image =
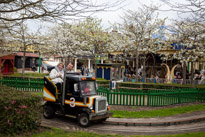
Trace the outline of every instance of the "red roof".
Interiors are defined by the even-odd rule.
[[[37,53],[26,53],[25,56],[28,57],[39,57],[39,54]],[[23,52],[19,52],[15,54],[18,56],[23,56]]]
[[[7,53],[8,54],[4,53],[0,53],[0,58],[3,59],[15,59],[15,55],[10,53],[11,54]]]

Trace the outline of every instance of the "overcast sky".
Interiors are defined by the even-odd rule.
[[[170,8],[165,4],[163,3],[159,0],[126,0],[125,5],[123,8],[115,11],[107,12],[102,12],[94,14],[94,16],[98,16],[97,17],[102,19],[102,24],[104,27],[108,27],[109,26],[109,22],[113,23],[116,22],[120,23],[122,21],[120,17],[120,16],[124,15],[123,14],[126,10],[130,10],[137,11],[137,10],[140,6],[141,4],[150,5],[151,5],[151,4],[160,6],[160,9],[164,10]],[[173,12],[165,12],[159,11],[159,16],[160,18],[164,18],[168,17],[168,19],[172,19],[177,17],[177,14]]]
[[[97,17],[101,19],[102,19],[102,24],[104,28],[106,28],[110,26],[110,23],[113,23],[118,22],[116,23],[121,23],[122,19],[121,21],[120,15],[121,17],[126,10],[131,10],[136,11],[140,6],[142,4],[150,5],[151,4],[160,6],[160,9],[168,9],[169,7],[165,4],[161,2],[159,1],[161,0],[126,0],[124,4],[125,5],[124,7],[120,9],[115,11],[101,12],[95,13],[93,16]],[[168,19],[170,19],[177,18],[177,14],[173,12],[165,12],[159,11],[159,16],[160,18],[164,18],[168,17]],[[41,24],[43,27],[49,25],[49,23],[41,23],[34,21],[30,22],[29,23],[29,28],[33,29],[31,30],[33,31],[37,30],[37,29],[39,25],[37,24]],[[180,0],[180,2],[183,1],[185,0]],[[103,0],[99,0],[101,1]],[[168,20],[167,22],[169,22]]]

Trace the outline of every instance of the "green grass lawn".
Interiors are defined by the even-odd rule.
[[[113,117],[124,118],[143,118],[158,117],[169,116],[179,114],[188,113],[192,112],[197,111],[205,110],[205,104],[201,104],[199,105],[191,105],[185,106],[174,108],[167,108],[154,110],[146,111],[120,111],[114,110],[116,111],[112,110],[114,111],[110,110],[113,112]]]
[[[141,136],[137,135],[131,136],[116,135],[100,134],[85,132],[70,132],[59,129],[53,129],[39,133],[36,133],[30,136],[31,137],[205,137],[205,132],[191,133],[180,134],[174,135],[164,135],[158,136],[160,135],[154,136]]]

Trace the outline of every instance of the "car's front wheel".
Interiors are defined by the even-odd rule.
[[[45,105],[44,108],[43,114],[44,118],[49,119],[53,118],[55,114],[55,111],[53,107],[49,105]]]
[[[78,124],[83,127],[88,127],[90,123],[90,121],[88,116],[89,115],[85,113],[81,113],[78,117]]]

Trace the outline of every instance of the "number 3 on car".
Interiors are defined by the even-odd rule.
[[[73,102],[70,103],[70,107],[75,107],[75,98],[71,97],[70,100]]]

